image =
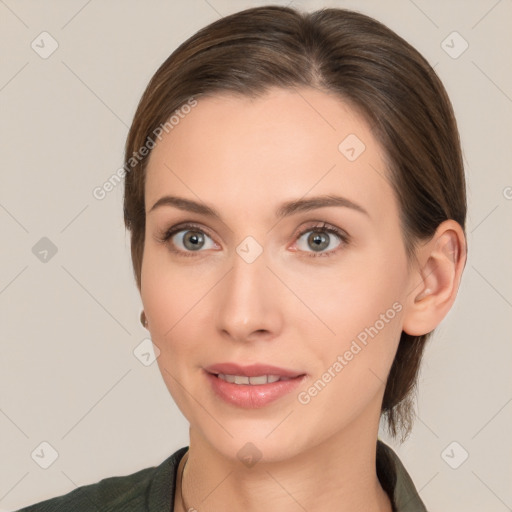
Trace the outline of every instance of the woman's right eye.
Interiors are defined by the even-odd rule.
[[[193,225],[182,225],[173,227],[166,231],[164,235],[160,239],[161,243],[166,243],[171,251],[179,255],[186,256],[193,256],[203,248],[210,249],[216,248],[216,244],[213,241],[210,236],[197,226]],[[206,243],[210,239],[211,245],[209,248]]]

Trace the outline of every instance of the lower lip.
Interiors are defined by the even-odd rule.
[[[252,409],[261,408],[277,400],[297,388],[306,375],[287,380],[259,385],[241,385],[227,382],[219,378],[215,375],[205,372],[207,378],[216,394],[225,401],[233,405],[243,408]]]

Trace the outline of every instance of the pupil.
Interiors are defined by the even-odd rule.
[[[326,235],[321,233],[312,233],[309,238],[309,241],[313,243],[316,247],[316,249],[314,250],[321,249],[319,250],[324,249],[328,246],[328,242],[326,239]]]
[[[184,242],[188,249],[197,250],[202,244],[201,245],[202,239],[202,235],[196,232],[189,232],[194,234],[188,237],[186,236],[184,240]],[[192,243],[191,247],[187,246],[187,242],[191,242]]]

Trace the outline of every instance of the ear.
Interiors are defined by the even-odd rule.
[[[423,245],[418,248],[416,253],[418,265],[411,273],[411,284],[412,290],[406,298],[406,310],[402,327],[403,331],[410,335],[417,336],[427,334],[436,328],[451,308],[455,300],[466,261],[467,253],[465,235],[460,225],[456,221],[449,219],[439,225],[433,237]]]

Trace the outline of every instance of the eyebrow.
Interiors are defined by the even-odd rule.
[[[346,198],[335,195],[322,195],[304,199],[293,200],[284,203],[279,207],[275,213],[276,217],[280,219],[286,217],[302,212],[305,212],[320,208],[329,207],[344,207],[352,209],[370,217],[369,213],[361,206]],[[178,209],[195,213],[221,220],[221,216],[217,210],[209,205],[180,197],[167,195],[158,199],[148,212],[149,213],[163,206],[170,206],[178,208]]]

